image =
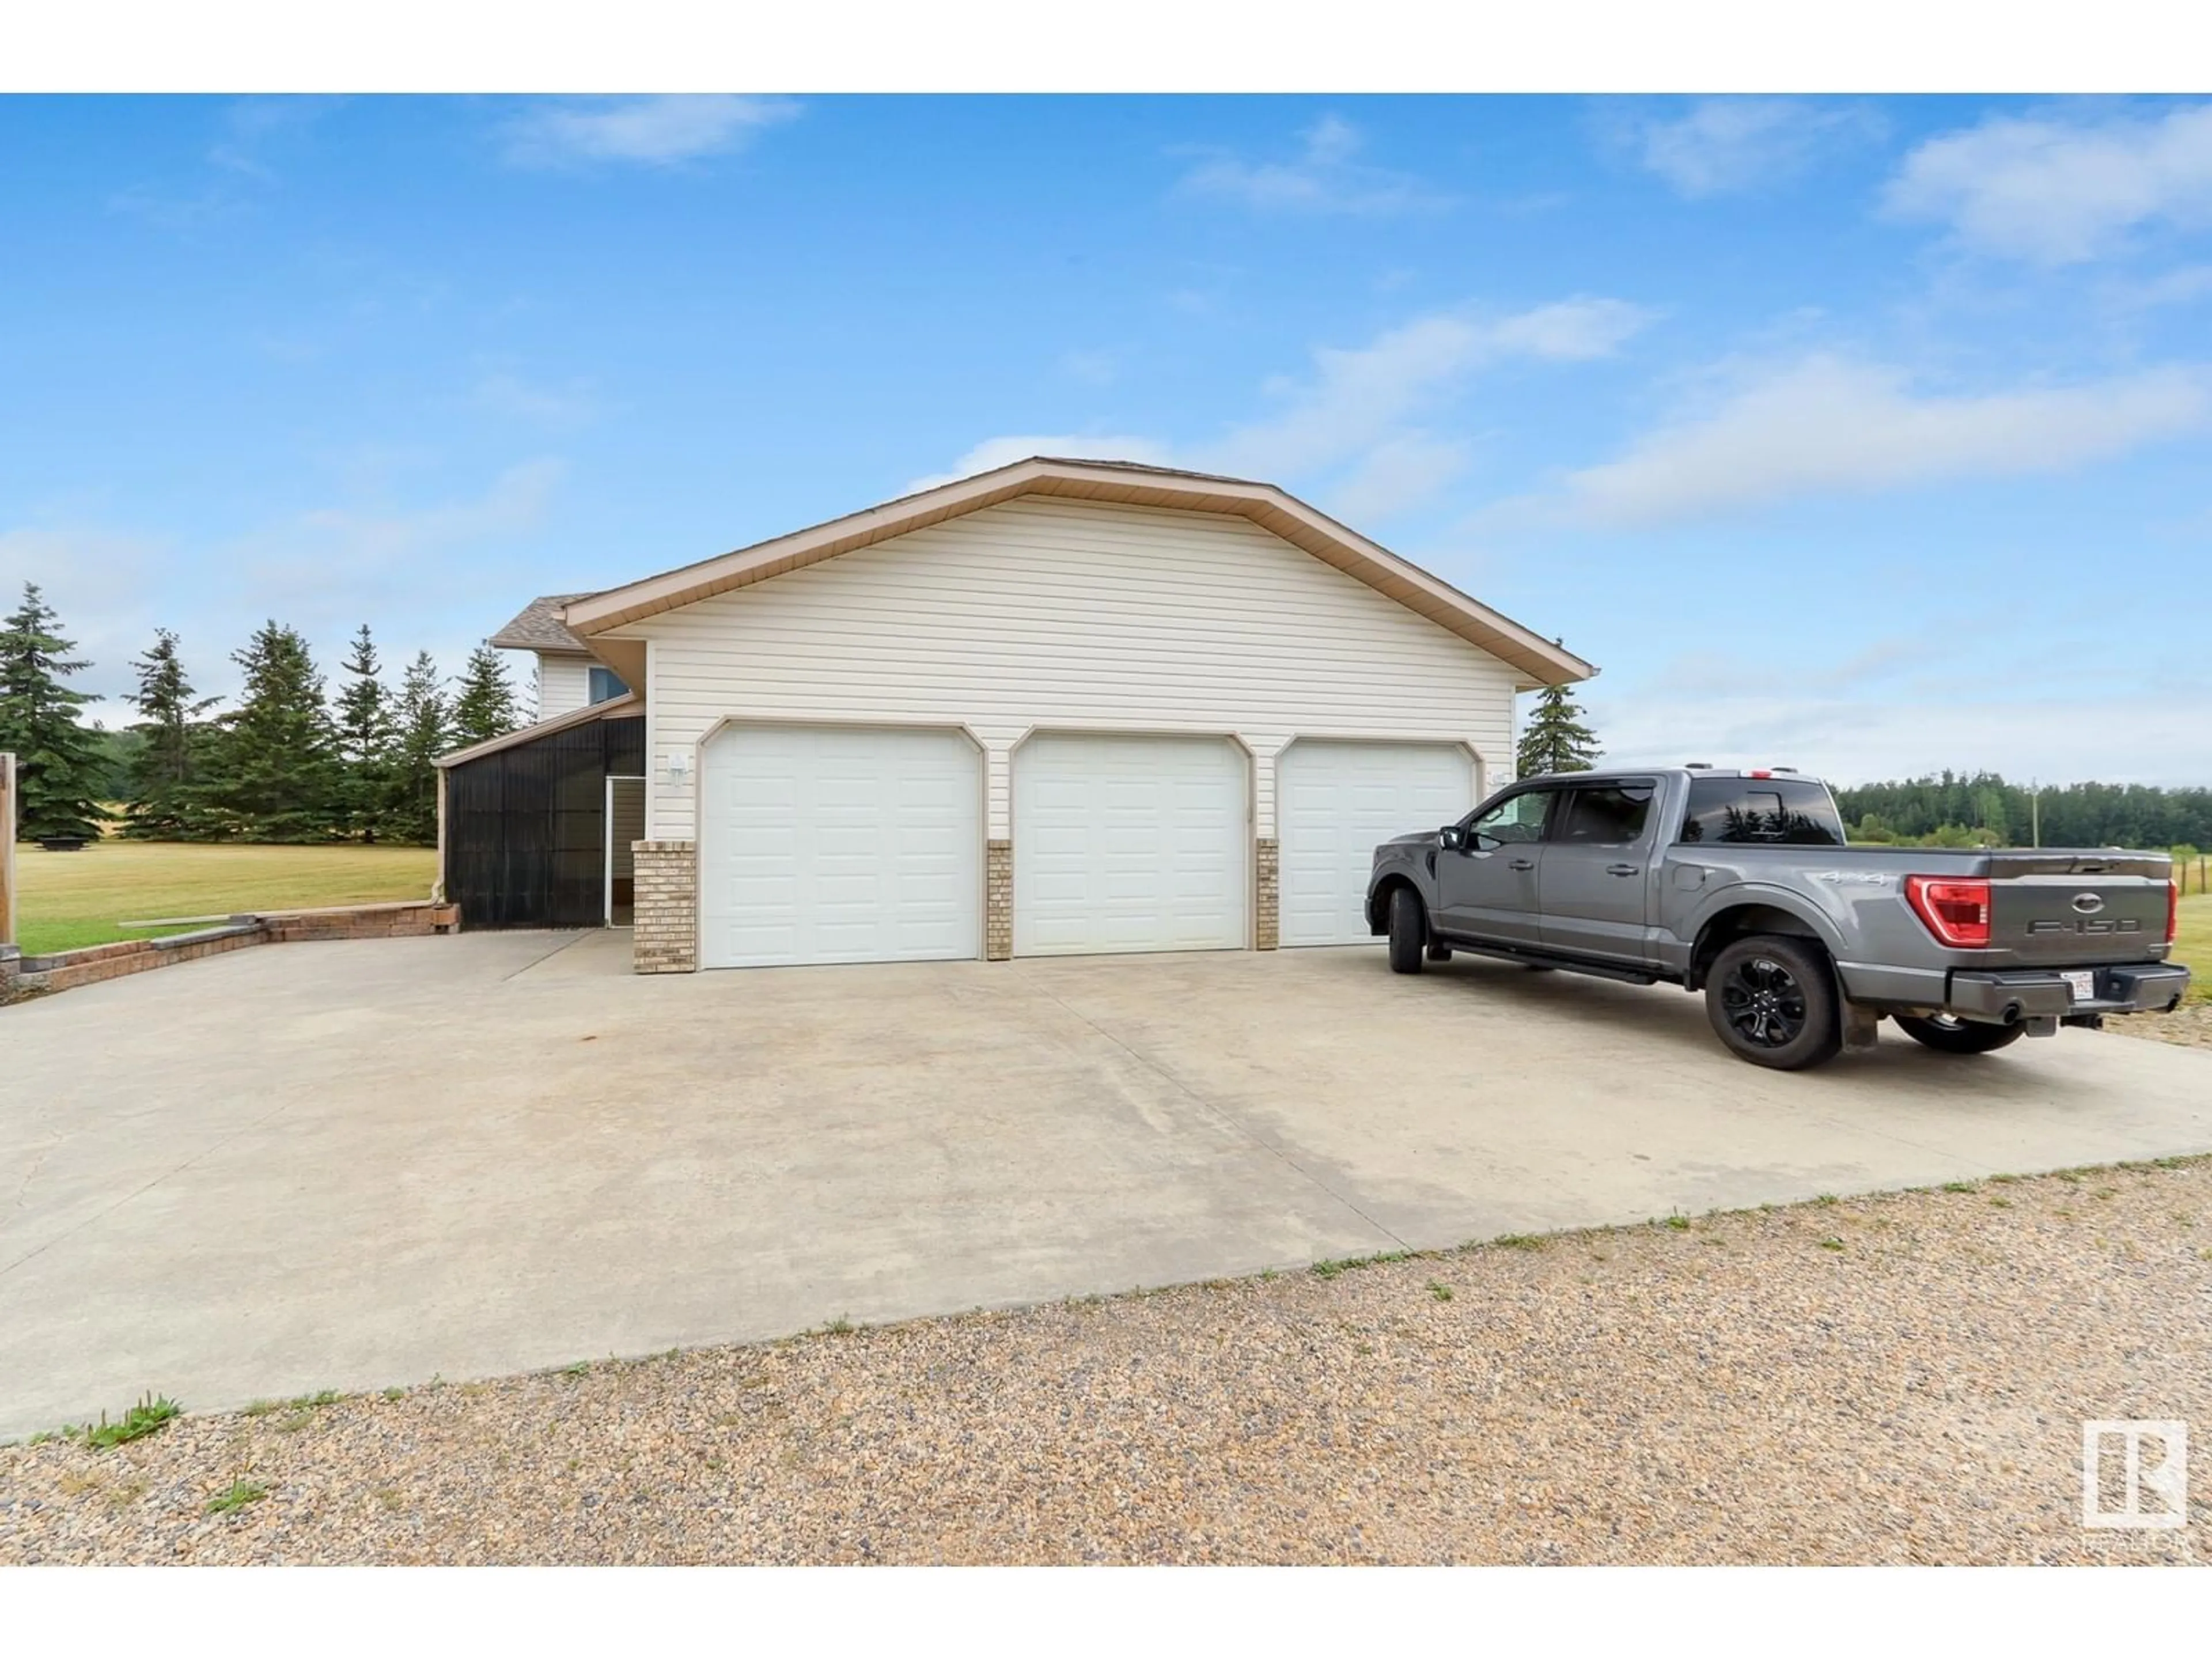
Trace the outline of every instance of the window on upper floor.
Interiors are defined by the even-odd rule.
[[[588,703],[595,705],[627,694],[629,687],[609,668],[594,665],[588,671]]]

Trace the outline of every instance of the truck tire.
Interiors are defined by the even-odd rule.
[[[1423,905],[1417,893],[1411,887],[1401,885],[1391,891],[1389,910],[1389,962],[1393,971],[1402,974],[1417,974],[1421,971],[1427,933]]]
[[[1929,1018],[1895,1015],[1895,1023],[1913,1040],[1936,1051],[1956,1054],[1978,1054],[2002,1048],[2026,1035],[2024,1025],[1999,1025],[1963,1020],[1942,1014]]]
[[[1771,1069],[1800,1070],[1826,1063],[1841,1049],[1843,1034],[1840,1000],[1829,963],[1815,944],[1781,935],[1752,935],[1734,941],[1721,951],[1708,972],[1705,990],[1709,1021],[1723,1044],[1740,1058]]]

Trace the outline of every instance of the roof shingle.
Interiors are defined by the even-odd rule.
[[[542,596],[532,601],[520,613],[489,638],[489,643],[495,647],[542,651],[564,651],[588,654],[590,648],[560,622],[560,608],[574,600],[591,596],[587,593],[568,593]]]

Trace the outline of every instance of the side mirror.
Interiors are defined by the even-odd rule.
[[[1464,851],[1465,842],[1464,832],[1461,825],[1454,823],[1442,826],[1437,832],[1440,848],[1443,850]]]

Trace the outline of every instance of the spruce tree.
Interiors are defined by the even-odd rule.
[[[229,835],[246,841],[289,843],[328,840],[343,821],[342,774],[333,728],[324,702],[323,684],[304,638],[295,630],[270,620],[232,658],[246,673],[238,707],[222,718],[222,738],[215,746],[209,798]]]
[[[1516,757],[1516,773],[1521,777],[1589,769],[1601,753],[1594,733],[1581,723],[1583,711],[1573,700],[1566,685],[1550,685],[1540,692],[1522,737]]]
[[[434,761],[452,745],[447,710],[435,664],[428,651],[419,653],[404,673],[398,700],[396,731],[383,819],[383,834],[389,841],[434,845],[437,836],[437,775]]]
[[[343,671],[348,678],[337,699],[337,740],[343,772],[342,793],[346,831],[370,843],[379,840],[392,794],[392,772],[396,732],[392,698],[380,679],[380,665],[368,625],[363,623],[352,641]]]
[[[465,747],[513,731],[520,723],[515,693],[510,683],[505,661],[488,643],[480,643],[469,657],[452,713],[453,738],[457,746]]]
[[[209,732],[200,717],[219,699],[196,697],[178,650],[178,635],[167,629],[157,629],[155,644],[134,663],[138,677],[137,690],[129,698],[143,718],[130,729],[140,739],[130,768],[131,793],[123,834],[136,839],[176,841],[204,838],[209,827],[200,794]]]
[[[26,583],[19,609],[0,623],[0,750],[12,750],[17,757],[19,837],[28,840],[69,836],[97,839],[99,810],[91,795],[104,765],[96,736],[79,723],[77,710],[91,698],[63,683],[89,664],[69,656],[75,643],[58,635],[58,617],[35,584]]]

